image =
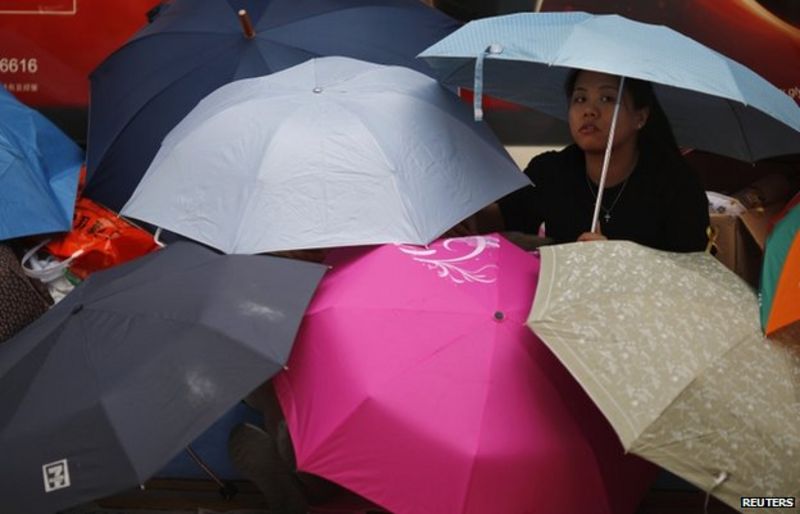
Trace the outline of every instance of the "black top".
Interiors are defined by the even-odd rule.
[[[706,230],[709,224],[707,197],[696,176],[688,166],[679,161],[671,166],[642,152],[636,167],[626,181],[605,190],[599,219],[602,233],[609,239],[626,239],[657,249],[688,252],[705,250],[707,242]],[[557,243],[574,242],[583,232],[589,232],[596,199],[597,187],[586,175],[584,153],[575,145],[571,145],[558,152],[547,152],[532,159],[525,171],[534,186],[520,189],[500,200],[499,204],[507,230],[536,233],[540,224],[544,221],[546,234]]]

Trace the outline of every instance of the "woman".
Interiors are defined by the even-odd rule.
[[[568,121],[574,143],[559,152],[548,152],[532,159],[525,171],[534,185],[517,191],[500,200],[499,209],[506,230],[536,234],[544,221],[546,235],[557,243],[611,239],[627,239],[654,248],[672,251],[702,251],[707,243],[706,231],[709,224],[707,201],[703,188],[680,154],[668,122],[648,82],[632,79],[625,80],[599,218],[599,231],[589,232],[596,201],[603,161],[619,86],[619,77],[597,72],[578,70],[569,77],[565,88],[569,102]]]

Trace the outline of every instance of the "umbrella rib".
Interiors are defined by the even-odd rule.
[[[132,475],[136,476],[139,482],[142,483],[151,477],[147,476],[141,476],[131,458],[131,452],[129,452],[124,440],[112,418],[108,415],[108,411],[106,405],[106,398],[102,395],[98,395],[99,401],[98,403],[101,407],[104,416],[107,422],[106,424],[112,431],[114,436],[114,440],[118,443],[119,447],[124,449],[124,459],[130,470]]]
[[[140,280],[135,283],[127,285],[124,289],[112,291],[102,294],[98,294],[90,299],[90,305],[95,302],[107,299],[116,295],[138,289],[146,286],[155,281],[160,282],[178,275],[178,276],[193,272],[198,269],[209,264],[214,259],[209,259],[191,266],[183,267],[178,270],[174,270],[165,276],[158,274],[153,274],[149,273]],[[124,280],[129,278],[129,275],[123,275],[113,281],[101,286],[101,290],[108,289],[118,284]]]
[[[404,90],[399,93],[401,93],[407,96],[410,102],[422,104],[427,107],[427,110],[435,109],[440,115],[444,115],[449,119],[455,121],[455,125],[458,126],[465,121],[459,118],[455,113],[465,112],[459,108],[458,110],[451,110],[443,107],[435,102],[428,101],[427,98],[416,95],[407,94]],[[445,102],[460,102],[453,94],[441,91],[441,96]],[[485,122],[478,123],[479,126],[487,126]],[[487,144],[489,143],[482,138],[477,138]],[[473,119],[468,119],[469,123],[475,123]],[[440,88],[437,83],[435,87]]]
[[[356,113],[347,108],[346,103],[335,97],[331,100],[343,110],[351,114],[359,123],[367,129],[366,132],[372,142],[379,153],[383,162],[387,169],[391,171],[393,189],[400,193],[398,177],[398,170],[387,157],[380,142],[376,139],[374,130],[371,130],[370,126]],[[422,236],[422,230],[415,215],[416,211],[407,201],[407,196],[398,193],[399,199],[404,211],[404,217],[412,224],[417,235]],[[370,71],[361,75],[361,76],[376,72],[371,69]]]
[[[408,7],[400,7],[376,5],[372,5],[366,6],[362,5],[340,8],[332,7],[331,9],[321,12],[316,13],[313,15],[295,19],[287,20],[286,22],[263,28],[261,29],[264,31],[274,30],[275,29],[285,27],[292,24],[298,24],[334,13],[339,13],[356,10],[374,9],[375,10],[382,9],[404,12]],[[268,19],[269,9],[263,13],[260,21],[264,19]],[[413,3],[409,3],[409,6],[414,5]],[[415,10],[418,7],[414,6]],[[257,23],[257,28],[259,28]],[[421,6],[419,7],[426,8]]]
[[[439,79],[442,84],[453,84],[452,80],[454,76],[464,72],[465,70],[469,69],[471,65],[474,65],[474,62],[469,57],[465,63],[459,66],[456,66],[440,79]],[[460,86],[456,86],[462,89],[464,88]]]
[[[20,366],[25,366],[28,359],[40,350],[41,346],[40,344],[31,345],[18,355],[14,357],[12,365],[6,365],[4,370],[0,370],[0,377],[6,379],[14,374]],[[4,407],[8,409],[4,411],[7,415],[0,419],[0,436],[14,422],[20,408],[24,402],[25,394],[14,395],[11,402],[6,403]],[[51,337],[58,338],[54,334],[59,331],[63,331],[68,319],[62,319],[44,336],[43,340],[47,340]],[[14,382],[14,386],[20,387],[26,390],[34,379],[28,379],[24,385],[21,380]],[[4,394],[8,394],[8,390],[4,390]],[[46,357],[49,358],[49,351]]]
[[[669,449],[675,445],[671,442],[658,445],[653,445],[632,449],[633,452],[644,458],[651,459],[644,453],[649,449],[655,449],[664,454],[668,455],[672,458],[672,462],[680,462],[683,469],[676,466],[669,466],[659,463],[660,466],[679,476],[686,477],[684,472],[686,468],[690,469],[695,475],[702,476],[709,476],[709,465],[716,465],[720,463],[716,462],[710,463],[706,461],[697,464],[694,460],[686,459],[686,455],[674,452]],[[771,438],[761,430],[758,430],[758,426],[752,423],[750,418],[746,418],[739,414],[733,411],[728,411],[729,414],[742,423],[731,426],[747,426],[751,427],[764,437],[760,438],[764,442],[769,442]],[[678,443],[688,440],[698,440],[707,439],[711,436],[718,436],[717,430],[713,430],[694,437],[679,440]],[[711,485],[708,483],[697,483],[690,481],[696,486],[702,489],[707,489]],[[717,470],[730,473],[736,470],[729,469],[719,469]],[[713,479],[716,477],[709,477]]]
[[[81,347],[84,357],[87,362],[91,363],[90,368],[92,371],[92,377],[95,388],[95,397],[99,399],[99,403],[103,414],[107,421],[107,426],[109,426],[113,432],[115,442],[116,440],[121,448],[125,448],[117,426],[112,422],[105,405],[105,399],[102,393],[102,389],[100,386],[100,379],[97,371],[98,367],[97,364],[88,352],[89,343],[88,330],[83,316],[79,316],[77,320],[81,328],[80,332],[83,343]],[[140,478],[135,466],[131,460],[127,451],[124,453],[126,462],[134,475]]]
[[[61,217],[67,227],[71,226],[72,218],[71,213],[65,212],[49,180],[37,173],[26,174],[33,180],[40,184],[51,204]],[[27,157],[14,149],[9,148],[8,153],[14,158],[8,164],[0,173],[1,178],[15,164],[19,163],[32,170],[28,165]],[[41,151],[31,147],[31,149],[42,162],[44,161]],[[77,165],[75,170],[77,173]]]
[[[5,139],[0,140],[0,148],[10,154],[15,158],[19,160],[24,161],[25,157],[19,150],[18,146],[11,143],[11,141],[7,140],[8,144],[1,144]],[[11,166],[10,165],[6,169]]]
[[[707,366],[694,375],[694,377],[682,388],[680,393],[673,398],[659,413],[653,420],[651,423],[662,417],[665,412],[682,398],[692,385],[699,381],[703,377],[703,373],[715,364],[710,362]],[[758,344],[757,339],[762,338],[759,331],[753,333],[745,335],[740,338],[715,358],[715,362],[720,360],[737,348],[743,344],[754,343]]]
[[[96,158],[98,163],[103,160],[106,154],[113,145],[118,141],[120,136],[131,124],[134,120],[138,118],[139,114],[152,103],[157,98],[176,83],[203,66],[202,65],[189,68],[182,74],[175,77],[155,94],[149,95],[148,99],[137,108],[134,115],[128,118],[125,122],[108,142],[102,154]],[[227,49],[228,45],[220,45],[217,52],[214,56],[218,55]],[[91,104],[89,110],[89,118],[91,121],[92,109]],[[87,157],[91,144],[87,145]],[[118,104],[119,100],[112,103]]]
[[[13,165],[18,162],[24,162],[24,159],[15,152],[9,151],[8,153],[14,157],[8,163],[0,172],[0,177],[4,176]]]
[[[196,116],[191,117],[200,117],[200,120],[192,124],[192,128],[183,131],[180,138],[173,146],[177,146],[198,130],[202,129],[204,125],[209,123],[216,118],[224,114],[241,107],[242,103],[234,103],[232,102],[219,109],[208,112],[203,111]],[[287,90],[276,93],[273,89],[271,100],[284,97],[292,97],[294,92]],[[184,125],[186,120],[191,113],[197,113],[197,108],[200,104],[197,105],[175,126]],[[222,88],[231,83],[230,82],[221,86]],[[174,128],[169,131],[170,135],[174,130]],[[211,96],[214,92],[208,94]],[[244,80],[251,80],[249,79],[241,79]]]
[[[404,367],[392,375],[387,377],[374,387],[380,389],[398,379],[408,371],[428,361],[443,351],[462,341],[467,335],[463,334],[459,337],[454,338],[450,341],[428,353],[409,363]],[[351,408],[346,414],[342,416],[342,420],[349,420],[357,410],[368,401],[372,399],[368,394]],[[344,423],[340,427],[330,433],[318,446],[322,446],[326,442],[335,434]],[[418,309],[393,309],[412,312],[418,312]],[[327,311],[333,310],[331,307],[322,311],[316,311],[314,315]],[[467,313],[459,312],[458,314],[469,316]],[[483,415],[481,418],[481,426],[483,426]],[[380,308],[374,308],[371,310],[376,310]],[[492,355],[495,355],[493,349]],[[437,311],[428,311],[431,312],[439,312]]]
[[[694,474],[701,476],[707,476],[708,472],[707,461],[701,464],[697,464],[693,461],[685,457],[687,455],[677,454],[667,449],[672,445],[664,444],[665,445],[653,446],[653,448],[657,448],[663,453],[671,456],[674,461],[679,461],[684,468],[680,469],[675,466],[669,466],[659,462],[658,465],[666,469],[676,475],[683,477],[686,475],[685,470],[687,468],[692,470]],[[696,483],[692,483],[697,487],[706,490],[710,484]],[[643,453],[637,450],[632,451],[640,456],[649,460]],[[704,435],[692,439],[696,439],[707,438]]]
[[[358,113],[348,108],[347,104],[341,99],[334,96],[330,99],[344,111],[352,115],[356,119],[358,120],[359,124],[367,128],[367,133],[377,149],[378,149],[386,167],[395,172],[397,171],[391,164],[378,140],[375,138],[374,131],[368,129],[370,128]],[[376,70],[370,70],[370,72],[361,74],[362,77]]]
[[[115,422],[115,419],[106,415],[106,419],[108,420],[108,426],[110,426],[114,432],[115,438],[119,443],[121,448],[125,449],[125,454],[126,460],[133,471],[133,474],[142,482],[152,477],[152,472],[145,475],[140,474],[137,468],[129,456],[133,453],[128,451],[128,445],[125,444],[125,439],[119,436],[119,431]],[[98,395],[99,403],[105,407],[107,402],[106,397],[102,395]],[[243,346],[249,353],[258,356],[262,356],[248,346]],[[171,457],[164,458],[159,468],[165,466]],[[191,440],[183,444],[179,445],[179,448],[191,443]],[[242,397],[247,394],[248,390],[241,392]],[[105,408],[103,410],[104,414],[107,412]],[[198,437],[201,435],[199,434],[193,437]],[[153,470],[155,473],[157,470]]]
[[[87,306],[84,308],[88,311],[118,315],[122,315],[135,318],[148,319],[155,319],[163,321],[173,322],[192,327],[201,326],[205,329],[230,341],[237,341],[237,340],[221,331],[217,328],[198,321],[190,321],[164,315],[160,313],[152,313],[134,312],[119,310],[108,308],[100,308],[92,306]]]
[[[138,46],[139,42],[161,36],[173,36],[177,34],[186,35],[210,36],[208,32],[198,31],[187,31],[185,32],[159,32],[143,36],[130,41],[109,55],[104,62],[98,68],[98,69],[104,66],[110,59],[114,59],[117,54],[130,51],[132,47]],[[231,37],[231,34],[227,33],[210,33],[215,37],[227,39]],[[212,48],[224,48],[224,46],[212,46]],[[91,73],[90,78],[97,72],[97,69]],[[231,41],[234,42],[238,42],[238,38]],[[237,34],[240,34],[240,30]]]
[[[482,403],[479,426],[476,441],[476,446],[479,447],[485,426],[487,404],[491,387],[484,388],[484,398]],[[464,513],[475,476],[477,463],[477,459],[472,459],[470,463],[469,479],[466,484],[465,493],[462,498],[462,502],[459,511]],[[493,345],[490,357],[486,366],[491,369],[494,364],[497,351],[497,345]],[[495,326],[495,333],[499,330],[499,326]]]
[[[67,231],[71,228],[72,222],[72,213],[65,210],[56,193],[52,185],[52,180],[58,178],[62,178],[64,173],[63,168],[58,175],[49,177],[47,180],[43,180],[45,187],[46,194],[50,199],[52,204],[56,206],[57,211],[62,215],[62,219],[66,222]],[[76,163],[71,167],[75,177],[75,185],[77,190],[78,176],[80,165]],[[35,152],[42,162],[46,162],[42,154],[41,150],[36,149]],[[74,206],[74,201],[70,204]]]
[[[309,317],[328,312],[329,313],[338,309],[343,311],[346,310],[355,310],[369,312],[382,312],[387,310],[387,308],[379,305],[362,306],[354,307],[335,305],[337,306],[329,306],[322,309],[316,310],[312,313],[307,314],[303,317]],[[476,312],[468,312],[463,309],[454,311],[439,309],[433,310],[425,307],[424,311],[429,314],[442,315],[440,314],[459,315],[476,317],[484,314],[491,317],[494,311],[486,309],[486,313],[478,312],[480,310],[476,308]],[[402,312],[419,313],[422,308],[406,307],[389,307],[394,312]]]
[[[731,111],[736,122],[737,127],[741,136],[741,140],[743,141],[747,151],[747,156],[749,161],[751,162],[755,161],[754,156],[745,132],[744,127],[742,124],[741,119],[736,110],[735,103],[738,103],[726,98],[725,101]]]
[[[274,71],[274,70],[267,61],[266,56],[262,51],[261,47],[257,45],[256,48],[256,52],[255,52],[259,57],[263,64],[265,68],[265,69],[269,70]],[[283,46],[288,46],[286,45],[280,45]]]
[[[209,36],[218,37],[241,37],[241,30],[237,21],[237,31],[215,32],[208,29],[200,30],[163,30],[143,35],[135,38],[129,41],[110,55],[109,58],[113,57],[119,51],[126,50],[142,41],[164,36],[170,37],[187,35],[209,37]]]
[[[245,202],[238,211],[238,219],[236,225],[237,229],[233,235],[234,239],[228,249],[232,252],[237,250],[240,241],[247,231],[245,228],[246,224],[244,223],[249,208],[257,198],[259,191],[258,187],[253,189],[248,189],[249,193]],[[267,144],[263,146],[259,163],[259,170],[265,161],[268,153],[272,150],[277,139],[276,134],[280,131],[280,127]],[[242,104],[234,104],[223,110],[204,120],[204,124],[209,123],[212,118],[222,115],[226,111],[239,107]],[[293,111],[284,118],[288,119],[296,114],[298,110],[303,108],[306,105],[297,105]],[[285,95],[275,95],[271,96],[270,100],[274,100],[283,96],[294,97],[290,91]],[[259,174],[251,178],[258,184],[262,182]],[[201,125],[197,124],[196,129],[199,129]],[[286,250],[293,250],[298,248],[289,248]]]

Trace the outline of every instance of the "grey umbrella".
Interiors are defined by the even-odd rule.
[[[50,311],[0,348],[0,512],[5,514],[50,512],[122,490],[145,481],[243,396],[281,369],[288,357],[303,312],[325,270],[322,265],[264,256],[223,256],[196,244],[178,243],[156,253],[90,277]]]

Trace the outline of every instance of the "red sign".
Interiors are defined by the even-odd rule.
[[[146,23],[146,12],[157,4],[160,0],[0,0],[0,83],[27,104],[39,107],[70,107],[85,108],[88,102],[88,75],[104,58],[121,45]],[[791,8],[793,0],[661,0],[655,3],[635,0],[539,0],[542,11],[584,10],[597,13],[617,13],[642,21],[667,25],[748,66],[800,101],[800,25],[797,7]],[[509,108],[508,104],[499,104],[493,108]]]
[[[28,105],[39,107],[68,107],[85,108],[88,102],[88,75],[103,59],[121,45],[147,22],[146,12],[157,4],[159,0],[0,0],[0,84]]]

